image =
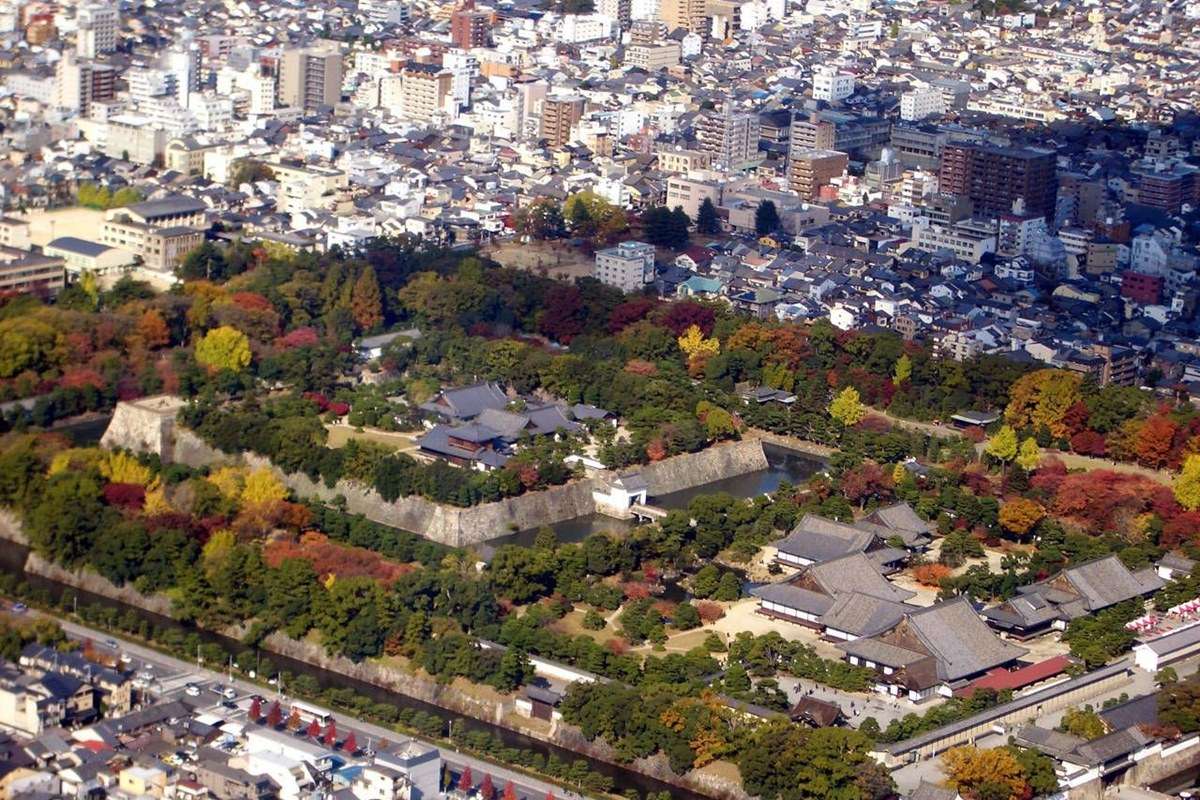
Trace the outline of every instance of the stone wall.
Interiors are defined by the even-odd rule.
[[[463,508],[436,503],[419,496],[408,496],[389,503],[372,490],[350,481],[341,481],[331,488],[302,474],[284,474],[263,457],[247,453],[243,459],[250,466],[272,468],[297,495],[329,501],[340,495],[345,498],[347,509],[377,522],[417,533],[433,541],[455,547],[471,546],[517,531],[564,521],[595,512],[591,480],[582,480],[494,502]]]
[[[23,525],[19,514],[9,509],[0,509],[0,538],[20,545],[29,546],[28,538],[23,529]]]
[[[656,496],[693,488],[704,484],[770,468],[760,440],[744,440],[715,445],[698,452],[671,457],[642,467],[640,471],[646,480],[651,501]]]
[[[171,617],[172,607],[170,599],[162,594],[146,595],[127,585],[119,587],[97,573],[89,571],[71,571],[45,559],[36,553],[30,551],[24,568],[27,573],[60,583],[84,591],[124,603],[164,617]]]
[[[220,462],[239,460],[251,466],[272,468],[296,495],[330,501],[339,496],[344,497],[347,509],[382,524],[407,530],[452,547],[467,547],[515,532],[551,525],[597,512],[592,493],[597,484],[589,478],[503,500],[464,508],[436,503],[416,495],[389,502],[370,489],[349,481],[341,481],[331,488],[302,474],[285,474],[266,459],[251,453],[234,456],[213,448],[193,432],[174,424],[174,415],[162,411],[173,398],[151,398],[147,400],[120,404],[102,440],[103,446],[156,453],[166,462],[177,462],[196,468]],[[696,453],[682,454],[641,468],[652,497],[768,468],[761,442],[754,439],[716,445]]]
[[[177,427],[174,432],[172,452],[163,457],[164,462],[177,463],[194,468],[199,468],[225,461],[237,461],[237,457],[225,453],[211,446],[195,433],[183,427]]]
[[[100,441],[101,446],[109,448],[122,448],[136,452],[155,452],[166,462],[172,461],[176,414],[183,404],[182,398],[168,395],[160,395],[133,401],[122,401],[117,404],[112,418]]]

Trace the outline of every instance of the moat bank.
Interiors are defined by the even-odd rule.
[[[612,763],[606,747],[584,741],[572,727],[558,724],[547,736],[537,730],[523,730],[503,706],[487,703],[459,689],[416,674],[370,662],[356,663],[343,658],[328,656],[320,647],[275,633],[264,642],[261,652],[278,670],[315,679],[321,688],[347,687],[377,702],[424,712],[452,722],[455,731],[482,730],[499,738],[504,744],[568,762],[584,759],[591,770],[611,778],[615,795],[634,789],[640,794],[665,791],[683,800],[702,800],[706,797],[745,797],[739,786],[723,785],[704,775],[703,794],[682,785],[658,760],[638,764],[636,769]],[[146,596],[130,588],[118,588],[96,573],[66,571],[29,552],[25,546],[11,541],[0,549],[0,571],[17,576],[56,603],[68,592],[83,604],[99,604],[133,614],[159,630],[172,629],[195,635],[232,653],[246,649],[232,631],[229,635],[180,623],[170,616],[170,602],[159,596]]]
[[[297,473],[284,473],[267,460],[254,454],[232,455],[214,449],[190,431],[177,425],[175,415],[183,401],[165,396],[119,404],[102,439],[103,445],[156,454],[164,461],[199,467],[223,461],[241,461],[249,465],[270,467],[297,495],[329,501],[343,497],[347,511],[360,514],[376,522],[413,532],[440,543],[459,548],[490,541],[513,533],[576,521],[598,512],[593,492],[602,485],[602,477],[581,478],[570,483],[495,502],[465,508],[443,505],[413,495],[388,503],[374,491],[350,481],[339,481],[333,488]],[[745,477],[749,486],[765,485],[768,492],[789,470],[777,475],[759,438],[717,444],[698,452],[678,455],[641,467],[651,497],[671,499],[675,493],[722,491],[721,482]],[[675,500],[686,506],[686,495]],[[808,464],[808,474],[817,467]]]

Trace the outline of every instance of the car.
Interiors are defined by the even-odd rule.
[[[236,698],[237,694],[235,688],[231,687],[227,687],[220,693],[228,700],[232,700]]]
[[[28,610],[26,605],[20,602],[12,604],[11,611],[16,614],[23,614]]]
[[[188,683],[185,687],[185,692],[188,696],[193,697],[197,697],[201,694],[200,689],[196,684],[192,683]]]
[[[104,645],[108,648],[114,650],[118,650],[119,646],[118,642],[114,639],[109,638],[105,640]]]

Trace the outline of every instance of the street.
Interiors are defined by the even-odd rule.
[[[73,622],[53,617],[71,638],[91,641],[95,648],[110,648],[114,642],[121,652],[133,660],[128,665],[138,679],[148,680],[151,691],[164,700],[187,697],[193,704],[210,700],[213,710],[245,722],[252,697],[257,694],[268,700],[279,699],[284,707],[292,699],[286,696],[268,697],[264,694],[269,688],[167,655],[145,646]],[[353,731],[360,747],[384,739],[394,742],[402,738],[411,738],[439,749],[446,764],[455,774],[469,766],[477,782],[485,775],[490,775],[499,792],[510,780],[523,800],[544,800],[549,793],[565,800],[583,800],[584,796],[473,756],[448,750],[442,745],[349,717],[346,713],[307,703],[334,715],[340,736]],[[233,688],[237,694],[228,701],[219,691],[227,686]]]

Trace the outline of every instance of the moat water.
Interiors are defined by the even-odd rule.
[[[763,448],[769,464],[768,468],[703,484],[692,488],[649,498],[651,504],[669,509],[685,509],[695,497],[720,493],[726,493],[739,498],[749,498],[772,493],[784,482],[800,484],[825,467],[825,462],[816,457],[764,442]],[[622,533],[631,529],[635,522],[593,513],[555,524],[550,526],[560,542],[578,542],[595,533]],[[531,545],[538,532],[535,528],[494,538],[486,542],[492,546],[511,544]]]

